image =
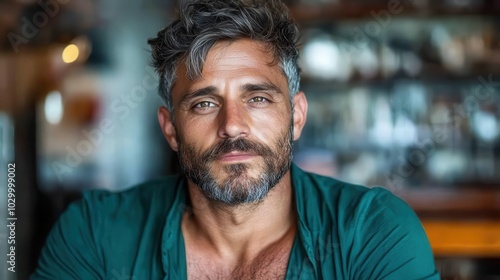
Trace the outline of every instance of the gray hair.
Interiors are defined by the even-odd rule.
[[[220,41],[231,41],[243,38],[247,38],[264,43],[274,54],[275,59],[274,63],[278,63],[288,81],[290,97],[294,96],[299,90],[300,76],[300,69],[297,63],[298,57],[298,49],[297,44],[299,37],[298,28],[291,18],[285,5],[280,0],[195,0],[187,3],[181,10],[177,19],[158,33],[156,38],[147,40],[152,49],[152,64],[160,78],[159,87],[159,93],[167,108],[172,112],[173,108],[171,90],[176,78],[176,71],[179,61],[185,61],[188,79],[195,79],[200,76],[207,53],[213,45]]]

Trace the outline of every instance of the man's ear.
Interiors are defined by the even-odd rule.
[[[167,141],[172,149],[173,150],[177,152],[178,150],[178,145],[176,132],[173,122],[172,124],[171,112],[165,107],[160,107],[158,111],[158,118],[161,129]]]
[[[306,122],[308,105],[304,92],[297,92],[293,98],[294,110],[293,114],[294,130],[294,136],[293,134],[294,141],[299,139],[303,128]]]

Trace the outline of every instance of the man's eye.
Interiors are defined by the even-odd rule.
[[[208,101],[204,101],[199,103],[198,103],[193,107],[196,108],[204,108],[213,107],[216,105],[213,103]]]
[[[262,103],[270,101],[266,98],[259,96],[257,97],[255,97],[249,100],[249,102],[256,103]]]

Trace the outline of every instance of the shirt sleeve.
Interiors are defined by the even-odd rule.
[[[103,279],[101,272],[101,263],[99,260],[91,228],[89,207],[85,200],[83,199],[71,204],[65,212],[63,213],[50,232],[40,256],[37,269],[31,276],[31,280],[48,279]]]
[[[371,199],[367,199],[357,214],[356,225],[356,233],[353,244],[353,255],[351,261],[354,265],[350,279],[441,279],[436,269],[431,248],[424,230],[418,218],[412,209],[404,202],[385,189],[376,188],[369,191]]]

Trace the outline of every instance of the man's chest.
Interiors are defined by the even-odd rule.
[[[243,280],[258,279],[286,279],[288,265],[293,245],[294,235],[290,234],[281,240],[268,246],[258,254],[251,259],[233,262],[221,259],[214,255],[210,255],[210,250],[205,250],[194,243],[187,243],[186,250],[187,272],[189,280],[204,279],[239,279]]]
[[[289,259],[290,251],[284,251],[269,255],[262,256],[255,260],[249,263],[245,263],[234,266],[230,266],[226,264],[208,259],[198,257],[188,252],[187,257],[187,264],[188,280],[206,279],[244,279],[285,279]]]

